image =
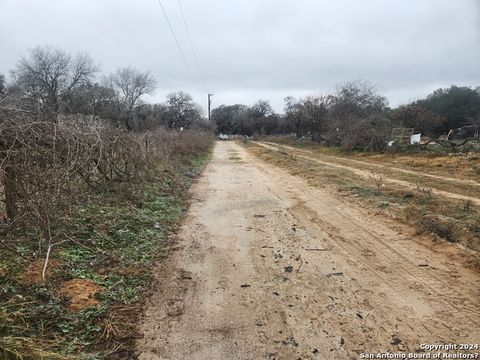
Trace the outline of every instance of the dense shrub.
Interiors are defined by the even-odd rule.
[[[113,183],[126,183],[143,180],[150,176],[161,174],[161,170],[172,165],[176,157],[205,151],[211,143],[211,137],[208,133],[199,131],[182,131],[159,129],[147,132],[130,132],[123,128],[114,127],[101,121],[81,122],[65,119],[61,121],[47,121],[28,112],[10,108],[0,108],[0,175],[3,180],[6,218],[11,222],[40,227],[47,235],[51,223],[81,197],[87,196],[90,191],[98,191],[106,188]]]

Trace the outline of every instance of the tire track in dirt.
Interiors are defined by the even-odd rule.
[[[322,157],[327,157],[332,159],[332,161],[322,160],[314,157],[313,153],[307,150],[298,149],[290,146],[280,145],[274,143],[254,142],[258,145],[270,150],[277,151],[277,152],[282,151],[282,147],[286,148],[290,150],[296,151],[295,156],[327,166],[340,169],[346,170],[351,172],[368,180],[372,173],[368,171],[349,166],[336,163],[334,156],[322,155]],[[457,200],[470,201],[480,206],[480,198],[441,190],[432,185],[432,188],[436,194]],[[388,168],[391,170],[412,174],[422,177],[429,177],[449,181],[453,183],[466,183],[467,185],[480,186],[480,184],[473,181],[449,178],[428,174],[422,174],[412,171],[395,168]],[[385,175],[384,182],[399,185],[407,189],[412,190],[416,189],[416,185],[404,180],[396,179]],[[384,166],[351,159],[347,161],[380,168],[385,168]],[[299,152],[313,154],[309,156],[297,154]]]
[[[383,165],[365,161],[354,159],[348,159],[341,157],[337,157],[330,155],[326,154],[322,154],[322,157],[328,158],[334,161],[339,159],[345,161],[361,165],[370,166],[381,169],[386,169],[407,174],[442,180],[454,183],[460,184],[471,185],[480,187],[480,183],[476,181],[467,179],[461,179],[432,174],[420,173],[417,171],[399,168],[393,168],[390,166]],[[270,142],[264,141],[266,142],[256,142],[259,144],[264,144],[273,146],[278,147],[283,147],[287,149],[304,153],[310,154],[314,157],[315,153],[311,151],[290,146],[282,144],[281,145],[276,143]]]
[[[322,209],[326,204],[330,209],[323,216],[317,216],[323,212],[309,199],[315,199],[315,192],[301,181],[290,177],[288,173],[280,169],[269,170],[282,174],[289,184],[301,190],[305,200],[300,200],[295,206],[290,209],[293,213],[298,213],[297,218],[307,218],[319,225],[333,239],[337,239],[336,245],[342,247],[347,254],[355,253],[357,261],[365,259],[365,252],[371,255],[366,257],[368,260],[363,262],[363,266],[369,267],[381,279],[381,274],[369,265],[373,256],[378,268],[393,268],[401,261],[404,272],[402,277],[389,278],[384,282],[388,285],[396,287],[415,283],[420,274],[425,275],[425,270],[409,258],[404,256],[406,251],[405,244],[406,237],[403,232],[390,234],[388,242],[374,240],[384,237],[386,233],[377,231],[370,227],[365,227],[363,219],[359,219],[358,215],[349,211],[349,204],[345,203],[340,216],[330,211],[338,205],[338,199],[331,203],[323,199]],[[423,286],[434,295],[439,296],[451,306],[465,312],[467,316],[473,315],[477,316],[479,312],[478,304],[465,302],[457,292],[449,291],[448,282],[443,280],[445,274],[439,276],[433,272],[429,272],[429,283],[424,282]],[[350,233],[356,233],[356,241],[346,241]],[[349,222],[345,221],[344,214],[350,212]],[[375,248],[375,253],[369,250]],[[441,294],[437,291],[441,288]]]
[[[158,265],[154,290],[147,307],[143,329],[145,337],[139,344],[143,359],[357,359],[362,351],[416,351],[422,343],[468,343],[480,341],[480,278],[479,273],[461,266],[465,256],[459,248],[446,244],[432,245],[428,240],[417,238],[407,226],[382,219],[327,191],[310,187],[302,180],[258,159],[234,142],[218,142],[212,160],[193,190],[194,199],[183,227],[177,237],[170,257]]]

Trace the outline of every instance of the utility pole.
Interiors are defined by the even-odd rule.
[[[214,95],[209,93],[208,94],[208,120],[210,123],[211,119],[211,97]]]

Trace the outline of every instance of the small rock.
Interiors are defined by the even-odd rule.
[[[169,304],[168,303],[167,311],[167,315],[170,316],[178,316],[183,314],[184,312],[184,307],[183,302],[179,301],[174,301]]]
[[[296,341],[293,337],[291,337],[287,339],[282,341],[282,344],[285,345],[293,345],[294,347],[298,347],[298,343]]]
[[[336,276],[342,276],[344,275],[343,272],[334,272],[332,273],[326,274],[327,277]]]
[[[390,342],[390,344],[395,345],[397,345],[401,343],[401,340],[399,338],[395,337],[394,336]]]

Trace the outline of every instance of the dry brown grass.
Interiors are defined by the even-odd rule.
[[[462,156],[457,154],[447,154],[440,152],[420,152],[412,154],[392,153],[352,152],[345,152],[338,148],[322,146],[307,139],[297,140],[293,137],[289,136],[274,136],[267,137],[263,140],[296,147],[308,150],[318,154],[330,155],[338,157],[364,161],[374,164],[387,165],[393,167],[404,168],[409,170],[420,171],[442,176],[452,177],[460,179],[469,179],[477,181],[480,179],[480,154],[477,152]]]
[[[436,195],[430,186],[418,185],[416,192],[396,184],[389,183],[388,186],[382,186],[384,177],[371,179],[358,176],[348,170],[340,169],[317,163],[302,157],[293,157],[283,151],[271,150],[251,143],[247,147],[249,152],[262,159],[285,169],[293,175],[303,177],[310,185],[323,188],[327,187],[342,193],[342,196],[348,196],[361,205],[371,207],[392,217],[414,226],[420,232],[430,233],[450,242],[458,243],[476,252],[480,252],[480,209],[471,202],[446,198]]]
[[[478,180],[480,175],[480,159],[479,155],[472,154],[467,156],[440,156],[418,155],[405,156],[392,154],[378,154],[374,155],[362,154],[354,154],[353,157],[356,158],[382,164],[390,164],[397,167],[402,167],[413,170],[424,171],[437,175],[466,179]]]
[[[80,198],[89,192],[107,188],[113,184],[134,182],[161,174],[165,167],[171,166],[175,157],[186,156],[204,151],[210,146],[212,138],[208,133],[185,131],[169,131],[162,129],[140,133],[131,132],[100,122],[87,123],[75,121],[55,122],[37,118],[34,114],[14,109],[4,109],[0,108],[0,178],[4,180],[1,191],[4,195],[5,211],[10,222],[22,222],[22,226],[33,226],[43,230],[45,238],[49,238],[51,225],[59,215],[63,215]]]
[[[56,345],[55,341],[41,340],[23,337],[17,337],[7,336],[0,338],[0,355],[3,359],[28,360],[37,360],[41,359],[58,360],[79,360],[80,358],[53,352],[49,350]]]

